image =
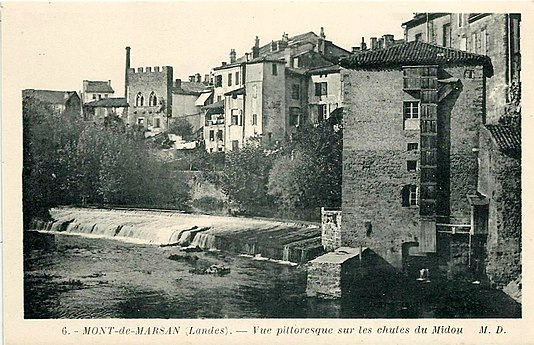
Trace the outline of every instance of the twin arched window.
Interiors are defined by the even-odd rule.
[[[136,105],[137,107],[145,105],[144,104],[144,98],[140,91],[136,97]]]
[[[157,106],[158,102],[155,92],[151,92],[150,96],[149,97],[149,101],[148,106]],[[137,107],[141,107],[144,106],[144,97],[141,92],[139,92],[136,97],[136,105]]]
[[[157,104],[157,97],[155,93],[156,92],[151,92],[151,93],[149,97],[149,106],[156,106]]]

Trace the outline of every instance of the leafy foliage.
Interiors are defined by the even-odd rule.
[[[25,99],[23,105],[23,198],[25,227],[28,227],[30,218],[45,215],[47,208],[59,205],[72,204],[98,204],[102,203],[162,207],[184,208],[189,200],[187,183],[172,180],[165,164],[152,154],[141,133],[135,129],[127,129],[119,119],[112,119],[101,125],[83,122],[77,114],[58,113],[45,105],[33,99]]]

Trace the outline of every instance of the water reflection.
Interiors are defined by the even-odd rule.
[[[171,261],[170,256],[185,255],[174,247],[161,248],[156,246],[125,243],[111,240],[92,239],[75,236],[58,235],[32,242],[33,249],[26,247],[24,258],[24,286],[25,318],[340,318],[402,318],[419,317],[434,318],[475,317],[521,317],[520,305],[501,292],[467,284],[463,285],[433,280],[427,284],[404,281],[371,296],[368,291],[378,291],[375,287],[369,286],[366,294],[359,293],[341,300],[323,300],[305,297],[306,273],[303,267],[291,267],[269,262],[262,262],[223,253],[188,253],[193,259]],[[196,266],[206,267],[214,264],[230,267],[230,274],[221,276],[191,274],[190,270]]]

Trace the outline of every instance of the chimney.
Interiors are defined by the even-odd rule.
[[[249,56],[250,54],[249,53],[245,53],[245,61],[248,62],[249,60]]]
[[[361,51],[363,51],[367,50],[367,46],[365,42],[365,38],[363,36],[361,42],[360,47]]]
[[[196,82],[201,83],[202,81],[200,73],[197,73],[195,74]]]
[[[383,34],[384,43],[384,47],[386,48],[390,46],[394,43],[394,35],[390,34],[385,34],[384,36]]]
[[[258,36],[256,36],[255,40],[255,44],[252,48],[252,58],[254,59],[259,57],[259,51],[260,45],[259,47],[260,41]]]
[[[205,84],[209,84],[210,80],[210,78],[209,74],[205,74],[204,77],[204,82]]]
[[[224,61],[222,62],[221,63],[222,66],[226,66],[227,64],[228,63]]]
[[[282,36],[282,40],[278,42],[278,49],[280,50],[284,50],[288,45],[288,34],[284,32]]]
[[[384,46],[384,41],[383,37],[379,38],[378,39],[378,49],[382,49]]]
[[[278,43],[273,40],[271,43],[271,51],[273,51],[273,52],[278,50]]]
[[[189,75],[189,82],[195,82],[196,78],[195,75],[191,75],[190,77]]]
[[[376,50],[377,48],[377,39],[376,37],[372,37],[370,38],[371,44],[371,50]]]
[[[352,47],[352,53],[356,53],[360,52],[360,47]]]
[[[230,63],[235,63],[236,59],[236,53],[235,49],[231,49],[230,54]]]
[[[181,79],[176,79],[175,82],[175,88],[181,89]]]
[[[325,38],[326,38],[323,27],[321,27],[320,30],[320,34],[317,45],[317,52],[321,54],[325,53],[324,52],[325,46]]]
[[[125,82],[124,97],[126,98],[128,97],[127,92],[128,94],[128,84],[129,86],[128,79],[128,71],[130,68],[130,52],[131,48],[130,47],[126,47],[125,49],[126,51],[125,70]]]

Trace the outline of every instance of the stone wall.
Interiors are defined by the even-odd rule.
[[[322,226],[321,241],[323,248],[327,251],[332,251],[340,247],[341,247],[341,228],[342,214],[340,210],[328,210],[324,208],[321,208],[321,224]]]
[[[405,185],[420,185],[419,171],[407,171],[407,160],[416,160],[420,166],[419,150],[409,151],[407,147],[408,143],[420,143],[419,130],[404,130],[403,101],[418,101],[417,95],[403,90],[403,74],[401,70],[349,70],[343,72],[345,105],[343,163],[343,218],[341,244],[356,247],[362,245],[370,248],[392,265],[398,268],[402,266],[402,242],[416,242],[421,239],[422,226],[418,205],[402,206],[402,190]],[[473,149],[478,146],[478,131],[483,122],[484,104],[484,80],[482,67],[465,66],[446,68],[440,72],[440,78],[459,78],[459,84],[438,104],[438,142],[439,190],[438,198],[446,199],[440,214],[466,224],[470,224],[470,208],[466,195],[476,193],[477,179],[477,157]]]
[[[156,133],[165,129],[167,124],[167,117],[172,115],[172,95],[173,69],[169,66],[161,67],[157,66],[153,68],[149,67],[143,68],[141,67],[136,70],[132,68],[127,71],[128,79],[128,93],[127,100],[129,105],[128,114],[128,123],[131,125],[137,124],[139,118],[143,118],[143,126],[148,129]],[[157,106],[149,106],[150,95],[153,91],[157,97]],[[144,99],[143,106],[136,106],[136,97],[140,92]],[[159,119],[160,124],[158,129],[155,119]]]
[[[488,167],[482,171],[479,185],[480,191],[490,199],[489,208],[486,273],[492,283],[497,287],[501,288],[520,277],[521,273],[522,226],[521,213],[521,158],[509,156],[499,151],[492,139],[490,132],[483,128],[481,132],[481,165]]]

